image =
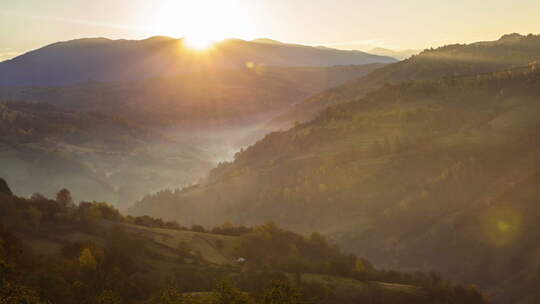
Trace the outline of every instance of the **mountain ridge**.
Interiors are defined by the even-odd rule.
[[[361,97],[388,84],[396,84],[404,81],[425,80],[463,75],[464,76],[495,72],[501,70],[522,66],[540,60],[540,35],[530,35],[508,34],[494,41],[447,45],[437,48],[426,49],[419,54],[402,61],[391,64],[376,70],[360,78],[318,94],[295,106],[290,111],[275,119],[273,123],[285,129],[293,125],[295,121],[304,122],[311,120],[328,106],[348,102]]]
[[[189,48],[184,42],[184,38],[178,39],[161,36],[157,36],[142,40],[113,40],[105,38],[85,38],[54,43],[0,63],[0,86],[59,85],[82,83],[89,81],[120,81],[137,80],[181,74],[190,74],[210,68],[227,69],[244,69],[247,64],[285,67],[351,65],[395,62],[392,58],[373,55],[357,51],[321,50],[313,47],[289,44],[275,44],[252,42],[236,39],[229,39],[217,43],[206,51],[197,51]]]

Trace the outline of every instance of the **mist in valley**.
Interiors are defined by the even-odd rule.
[[[179,189],[197,182],[220,162],[232,160],[236,152],[254,143],[269,132],[292,125],[291,120],[274,124],[271,120],[306,98],[327,88],[365,74],[385,64],[371,64],[356,66],[308,67],[274,67],[262,65],[230,70],[225,69],[212,70],[199,63],[186,74],[145,79],[108,82],[95,81],[57,86],[17,86],[0,88],[0,95],[4,101],[2,106],[4,133],[2,144],[4,151],[0,156],[6,164],[4,175],[18,194],[29,196],[36,192],[51,196],[64,187],[70,188],[76,200],[109,202],[122,209],[127,208],[145,195],[168,189]],[[91,39],[87,44],[102,44]],[[40,49],[31,55],[39,58]],[[141,41],[142,46],[155,42]],[[74,55],[79,55],[76,48]]]
[[[144,131],[147,135],[133,134],[126,135],[120,129],[116,135],[111,129],[99,131],[85,139],[72,135],[73,138],[34,140],[28,138],[5,141],[0,155],[3,165],[3,176],[8,179],[14,191],[20,195],[29,197],[36,192],[50,197],[63,188],[70,189],[76,201],[102,201],[111,203],[121,209],[130,207],[133,202],[141,199],[144,195],[168,189],[180,189],[196,183],[219,163],[232,161],[236,153],[259,140],[269,131],[269,121],[274,116],[270,114],[239,122],[221,123],[215,126],[188,124],[162,127],[156,126]],[[20,117],[26,113],[8,106],[3,109],[6,116],[14,113]]]

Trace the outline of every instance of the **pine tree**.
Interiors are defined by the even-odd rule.
[[[2,178],[0,178],[0,193],[1,193],[12,196],[13,194],[6,181]]]

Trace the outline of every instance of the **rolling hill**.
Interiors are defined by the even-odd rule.
[[[233,39],[220,42],[204,53],[185,47],[183,39],[175,39],[167,37],[153,37],[145,40],[111,40],[103,38],[89,38],[55,43],[0,63],[0,87],[23,86],[40,86],[77,84],[92,81],[104,82],[138,80],[179,75],[190,75],[209,70],[222,69],[236,69],[257,65],[286,67],[295,66],[315,66],[319,67],[341,65],[358,65],[374,63],[387,63],[396,62],[392,58],[373,55],[357,51],[343,51],[332,49],[319,49],[312,47],[297,45],[254,42]]]
[[[475,288],[468,288],[445,281],[435,274],[409,274],[375,269],[368,261],[342,252],[338,247],[330,244],[318,234],[306,237],[282,229],[271,223],[252,228],[243,228],[242,232],[230,224],[217,227],[220,234],[189,230],[178,225],[147,217],[125,217],[105,203],[84,203],[74,205],[68,190],[59,191],[55,200],[39,197],[24,199],[13,195],[4,180],[0,179],[0,287],[0,301],[8,303],[153,303],[216,303],[216,297],[225,296],[238,296],[256,303],[269,303],[260,296],[269,288],[278,288],[297,301],[316,303],[354,303],[358,301],[375,301],[383,304],[432,303],[438,301],[455,304],[462,303],[481,304],[488,303]]]
[[[539,300],[531,290],[538,282],[536,271],[539,266],[536,246],[539,235],[533,227],[540,215],[536,202],[540,197],[538,189],[539,165],[540,66],[532,65],[481,75],[448,77],[433,81],[421,80],[386,86],[354,101],[330,107],[312,121],[298,125],[288,131],[272,133],[256,144],[237,154],[234,162],[221,164],[200,184],[175,193],[164,192],[146,197],[130,210],[131,214],[159,216],[188,223],[194,219],[203,224],[210,225],[228,220],[244,224],[254,224],[271,219],[288,228],[303,232],[318,231],[330,236],[343,246],[381,265],[403,269],[436,269],[461,282],[478,284],[487,290],[495,301],[500,303],[517,302],[532,303]]]

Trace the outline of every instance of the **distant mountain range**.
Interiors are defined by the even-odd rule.
[[[375,48],[369,51],[368,53],[381,56],[386,56],[394,58],[399,60],[403,60],[408,58],[421,52],[420,50],[409,49],[405,50],[399,50],[399,51],[378,47],[380,48]]]
[[[231,69],[248,67],[265,66],[296,67],[304,66],[319,67],[342,65],[355,65],[375,63],[391,63],[397,61],[390,57],[374,55],[359,51],[347,51],[332,49],[322,49],[308,46],[287,44],[267,39],[260,39],[253,41],[247,41],[235,39],[225,40],[202,52],[193,50],[186,46],[183,39],[175,39],[167,37],[154,37],[144,40],[111,40],[103,38],[82,39],[55,43],[0,63],[0,86],[59,85],[82,83],[90,81],[117,81],[136,80],[175,75],[196,73],[205,69]]]

